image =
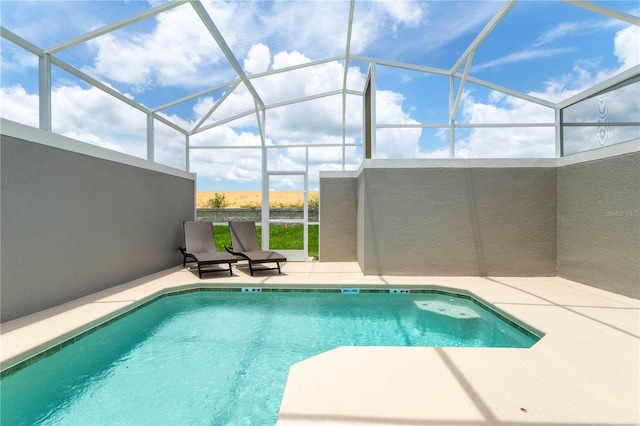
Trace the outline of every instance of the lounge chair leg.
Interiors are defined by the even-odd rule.
[[[230,276],[233,276],[232,270],[232,266],[231,263],[228,264],[229,268]]]
[[[253,270],[251,262],[249,262],[250,274],[252,277],[253,275]]]
[[[277,263],[277,268],[280,275],[281,273],[281,271],[279,262],[275,262]]]
[[[201,280],[201,275],[202,273],[201,268],[199,263],[198,266],[199,277]]]

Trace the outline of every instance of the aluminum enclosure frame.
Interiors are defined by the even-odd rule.
[[[450,69],[441,69],[351,54],[355,0],[350,0],[344,54],[325,59],[251,75],[246,74],[233,51],[217,28],[214,20],[199,0],[177,0],[158,5],[142,12],[49,47],[41,48],[0,26],[0,36],[39,57],[39,126],[41,130],[52,132],[51,90],[51,66],[55,65],[79,79],[145,114],[147,118],[147,159],[154,162],[154,121],[159,121],[185,136],[185,170],[190,171],[190,152],[204,149],[262,149],[263,201],[266,197],[264,181],[267,177],[266,156],[269,149],[281,148],[342,147],[342,168],[345,169],[345,151],[348,146],[362,147],[364,157],[365,143],[347,144],[346,139],[346,113],[347,95],[360,96],[364,99],[366,93],[346,88],[350,60],[370,63],[368,80],[371,86],[372,127],[371,131],[372,155],[375,159],[375,134],[377,129],[394,128],[420,128],[449,129],[449,158],[455,157],[455,129],[476,128],[543,127],[556,128],[556,157],[562,156],[561,137],[562,109],[640,74],[640,66],[636,66],[569,98],[555,103],[480,79],[469,74],[475,51],[510,12],[518,0],[507,0],[464,51]],[[117,30],[156,16],[164,12],[187,4],[193,8],[201,22],[211,35],[213,43],[221,50],[236,74],[236,78],[159,106],[146,107],[62,60],[55,55],[80,44]],[[432,123],[402,124],[377,122],[375,106],[376,79],[374,70],[379,65],[449,77],[449,119],[447,123]],[[265,112],[270,109],[316,100],[332,96],[341,96],[342,143],[332,144],[305,144],[266,146],[266,129],[268,125]],[[455,118],[466,82],[471,83],[554,110],[555,120],[547,123],[514,123],[474,124],[456,123]],[[315,66],[334,61],[343,61],[344,73],[341,88],[330,91],[269,104],[264,102],[253,83],[256,79]],[[261,145],[236,147],[199,146],[191,144],[191,137],[221,125],[254,114],[260,133]],[[162,111],[209,93],[226,89],[225,93],[207,113],[191,128],[185,128],[161,115]],[[239,85],[244,86],[253,98],[254,104],[252,108],[208,125],[206,121]],[[640,27],[640,18],[590,1],[561,0],[567,4]],[[460,83],[455,91],[456,79]]]

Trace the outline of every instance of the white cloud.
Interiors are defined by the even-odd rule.
[[[555,132],[554,128],[534,129],[502,128],[498,131],[494,129],[474,129],[471,135],[458,140],[456,144],[456,158],[550,158],[555,156]]]
[[[0,105],[0,113],[3,118],[34,127],[39,127],[39,99],[38,95],[27,93],[22,86],[16,85],[11,87],[0,87],[0,93],[2,101]]]
[[[237,57],[245,57],[254,44],[263,43],[273,51],[306,51],[307,55],[313,55],[313,60],[336,55],[344,52],[346,40],[346,22],[350,3],[341,1],[302,1],[276,2],[254,1],[238,2],[208,1],[203,3]],[[219,7],[234,8],[233,13],[222,14],[217,11]]]
[[[87,73],[112,82],[125,84],[133,90],[143,91],[156,85],[174,87],[203,87],[231,79],[233,75],[233,71],[213,39],[189,5],[184,5],[157,15],[154,19],[155,26],[148,32],[132,32],[124,30],[107,34],[90,41],[86,44],[96,53],[92,64],[82,69]]]
[[[477,65],[472,65],[472,72],[477,72],[489,68],[497,67],[502,65],[527,61],[531,61],[536,59],[556,56],[568,53],[573,51],[573,48],[551,48],[553,49],[545,48],[535,48],[533,49],[529,49],[509,54],[500,58]]]
[[[2,56],[2,63],[0,64],[0,68],[5,74],[9,71],[13,71],[21,73],[23,75],[27,72],[37,72],[39,64],[38,57],[19,47],[3,39],[2,38],[0,52]]]
[[[269,67],[271,61],[271,57],[269,48],[265,45],[260,43],[252,46],[247,55],[244,61],[244,68],[249,74],[254,74],[267,71]]]
[[[95,75],[105,77],[112,81],[123,83],[128,85],[142,87],[152,84],[152,68],[148,62],[150,54],[146,48],[135,40],[118,40],[113,36],[109,34],[91,42],[92,47],[97,48],[97,53],[93,67],[85,67],[84,71],[91,75]]]
[[[276,103],[342,89],[344,66],[340,63],[336,61],[308,67],[282,73],[278,73],[257,79],[251,80],[260,94],[264,102],[268,105]],[[299,52],[278,52],[273,59],[273,70],[307,63],[311,60]],[[356,68],[350,68],[350,84],[363,86],[365,76]]]
[[[273,69],[275,70],[279,69],[293,66],[300,65],[310,62],[311,60],[303,54],[297,51],[289,52],[283,51],[275,55],[273,59]]]
[[[95,88],[86,89],[74,84],[54,86],[52,90],[52,124],[54,132],[75,139],[102,147],[146,159],[147,150],[146,137],[146,115]],[[39,96],[27,93],[20,85],[7,88],[2,88],[0,94],[2,98],[2,117],[11,120],[34,127],[38,127]],[[179,161],[184,146],[184,138],[174,131],[166,133],[166,126],[160,126],[157,137],[156,161],[176,167],[184,167],[184,154]]]
[[[114,98],[95,88],[86,89],[74,84],[63,86],[55,86],[52,91],[52,126],[54,132],[100,146],[146,159],[147,150],[146,133],[146,115],[134,108]]]
[[[211,85],[215,79],[231,80],[223,75],[230,67],[218,68],[218,63],[225,63],[207,31],[195,20],[192,7],[187,4],[162,14],[156,19],[151,32],[144,36],[122,30],[87,43],[96,53],[95,60],[86,70],[141,91],[150,87],[172,88],[178,86]],[[330,22],[326,39],[312,41],[314,21],[313,7],[322,8],[322,17],[329,17],[333,2],[296,2],[295,31],[283,31],[284,25],[272,26],[271,17],[285,23],[285,9],[292,3],[276,2],[272,4],[205,2],[206,6],[248,72],[253,73],[307,63],[318,56],[344,51],[344,30],[330,34],[331,25],[345,24],[337,19]],[[146,153],[146,115],[98,91],[65,82],[53,88],[54,124],[56,131],[98,145],[144,157]],[[266,124],[268,146],[292,143],[319,144],[342,144],[342,96],[338,95],[291,106],[268,109]],[[508,128],[459,131],[457,156],[553,156],[553,129]],[[533,95],[552,100],[561,100],[628,67],[638,64],[638,27],[629,26],[616,34],[615,51],[620,68],[601,70],[594,62],[583,61],[576,64],[572,72],[549,80]],[[344,70],[342,62],[335,61],[253,81],[268,104],[341,89]],[[378,2],[364,5],[354,24],[353,52],[372,45],[390,29],[420,27],[433,13],[418,2]],[[192,150],[190,166],[202,176],[228,182],[261,182],[261,148],[226,150]],[[553,121],[553,113],[533,104],[493,92],[486,100],[475,99],[468,91],[463,99],[462,111],[468,123],[536,123]],[[448,148],[426,153],[420,147],[422,128],[379,129],[377,133],[377,155],[382,158],[405,158],[448,156]],[[248,116],[193,136],[191,140],[194,145],[260,147],[262,142],[258,132],[256,114]],[[2,117],[37,126],[38,97],[17,86],[2,88]],[[378,123],[417,124],[400,93],[380,90],[376,99]],[[184,136],[167,126],[158,125],[156,129],[156,160],[180,167],[184,164]],[[541,36],[536,48],[480,65],[487,67],[565,53],[566,49],[541,48],[572,30],[571,24],[562,24]],[[254,100],[241,84],[212,115],[208,124],[254,109]],[[312,171],[341,168],[342,147],[310,149],[309,162]],[[361,138],[362,98],[347,96],[347,143],[353,143]],[[188,131],[214,106],[220,94],[200,98],[189,116],[166,116]],[[474,13],[478,16],[455,16],[451,32],[435,38],[428,48],[433,48],[457,37],[486,18],[486,14]],[[274,155],[269,167],[300,169],[306,160],[305,149],[283,148]],[[365,71],[352,67],[348,75],[350,87],[363,87]],[[361,152],[353,147],[347,147],[347,166],[353,168],[359,164]],[[268,26],[272,43],[256,43],[252,36]],[[291,40],[301,49],[275,49]],[[267,15],[258,15],[257,8],[272,7]]]
[[[550,157],[555,155],[555,136],[553,128],[501,128],[501,130],[476,128],[471,130],[463,138],[459,139],[456,148],[456,157]],[[599,63],[591,60],[580,60],[576,62],[571,73],[566,73],[544,82],[542,90],[529,93],[530,95],[556,102],[562,101],[639,63],[640,49],[640,29],[632,24],[617,32],[614,39],[615,53],[621,66],[610,69],[602,69]],[[462,111],[465,121],[473,124],[490,123],[542,123],[554,121],[551,110],[522,100],[505,96],[490,95],[487,102],[480,102],[473,98],[471,92],[465,92],[462,105]],[[556,29],[545,37],[549,40],[567,30],[570,26]],[[620,99],[616,101],[621,105],[629,105],[629,100]]]
[[[258,149],[250,149],[248,150],[199,150],[192,153],[191,158],[191,171],[196,172],[199,177],[205,177],[218,182],[244,183],[261,181],[261,151]]]
[[[397,60],[412,62],[430,52],[434,52],[446,45],[452,46],[454,50],[458,49],[451,45],[465,35],[475,34],[487,23],[500,7],[498,2],[479,2],[467,1],[463,2],[381,1],[356,2],[351,45],[352,53]]]
[[[290,178],[284,178],[280,180],[278,185],[279,189],[290,189],[288,190],[295,189],[303,189],[299,187],[301,186],[295,182]]]
[[[550,157],[555,156],[555,127],[542,128],[516,127],[458,129],[456,135],[463,135],[456,138],[456,157],[463,158],[497,158]],[[463,96],[461,113],[464,121],[471,124],[546,123],[553,123],[555,119],[553,110],[516,98],[493,92],[489,95],[487,103],[478,102],[468,90]]]
[[[615,54],[620,62],[622,63],[621,69],[627,69],[633,66],[640,64],[640,27],[631,25],[617,33],[614,40],[615,46]]]
[[[146,115],[93,88],[87,89],[68,81],[53,88],[54,127],[56,132],[93,144],[144,158],[146,154]],[[261,180],[261,140],[257,129],[255,114],[211,129],[191,137],[193,146],[205,145],[259,148],[224,150],[192,150],[191,155],[191,168],[201,176],[215,181],[259,184]],[[313,144],[342,144],[342,125],[341,114],[335,112],[341,109],[341,95],[299,104],[303,108],[286,107],[269,110],[267,121],[268,136],[267,145],[302,142]],[[341,83],[344,71],[342,64],[334,62],[307,69],[306,73],[290,75],[284,78],[274,80],[268,89],[275,93],[289,90],[293,86],[309,93],[315,93]],[[155,128],[155,160],[175,167],[184,167],[185,161],[184,150],[185,136],[158,121]],[[22,87],[3,88],[3,107],[13,113],[4,116],[37,127],[38,96],[27,94]],[[342,147],[312,149],[310,161],[311,186],[317,185],[318,169],[342,169]],[[214,114],[211,122],[253,108],[253,99],[241,84],[226,100]],[[217,101],[217,97],[205,96],[193,105],[193,118],[189,119],[173,114],[163,116],[188,131]],[[270,169],[283,167],[302,170],[306,160],[303,149],[285,148],[277,151],[277,163],[270,164]],[[347,123],[361,123],[361,98],[349,95]],[[281,52],[278,56],[280,64],[301,63],[309,60],[297,52]],[[354,147],[346,147],[347,167],[353,169],[360,163],[360,157]],[[347,136],[347,143],[354,143],[361,129],[356,125]],[[357,69],[353,69],[350,78],[356,80],[364,80],[364,75]],[[389,98],[394,102],[401,102],[401,98]],[[384,110],[384,99],[379,103]],[[397,104],[394,111],[401,111]]]
[[[423,130],[419,128],[384,128],[376,130],[376,156],[380,158],[417,158],[422,156],[419,151],[418,143]],[[404,96],[395,92],[386,90],[378,90],[376,93],[376,104],[377,108],[376,121],[379,124],[417,124],[418,122],[410,117],[409,113],[405,112],[403,109]]]
[[[555,102],[561,101],[581,92],[586,89],[608,79],[622,71],[640,64],[640,28],[630,25],[617,32],[614,41],[614,52],[621,66],[611,68],[602,68],[599,62],[592,60],[578,60],[574,65],[572,72],[559,75],[544,82],[542,90],[529,93],[532,95]]]
[[[555,157],[555,127],[542,128],[516,127],[456,129],[456,157],[465,158],[510,158],[533,157]],[[460,114],[462,122],[473,124],[489,124],[552,123],[556,120],[553,110],[533,103],[492,91],[487,97],[487,102],[481,102],[475,99],[471,91],[467,90],[463,95]]]
[[[250,125],[255,125],[256,121],[256,117],[254,113],[255,109],[255,103],[253,98],[244,85],[240,84],[234,89],[224,102],[222,102],[203,125],[204,127],[222,120],[237,116],[250,111],[251,114],[235,121],[230,126],[239,127]],[[210,111],[210,110],[218,100],[211,97],[206,97],[197,104],[194,108],[195,116],[198,120]]]
[[[272,109],[267,112],[267,134],[274,139],[276,144],[297,144],[341,143],[341,113],[336,114],[341,108],[341,96],[334,96],[311,101]]]
[[[581,25],[575,22],[562,22],[554,28],[540,35],[538,39],[534,45],[539,46],[550,43],[556,40],[573,34],[581,28]]]
[[[489,95],[486,103],[476,101],[470,91],[465,91],[462,100],[462,121],[466,123],[475,124],[494,124],[498,123],[502,124],[533,123],[552,123],[555,121],[554,112],[551,108],[544,107],[531,102],[492,91]]]
[[[384,11],[386,11],[393,21],[394,25],[402,24],[411,27],[416,27],[420,25],[427,14],[427,5],[428,4],[416,1],[411,0],[407,1],[384,1],[380,2]]]

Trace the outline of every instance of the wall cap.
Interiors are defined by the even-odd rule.
[[[320,178],[357,178],[364,169],[379,169],[444,168],[556,168],[574,164],[584,163],[628,154],[640,152],[640,138],[629,141],[578,153],[559,158],[528,158],[506,159],[471,159],[467,158],[417,159],[365,159],[357,171],[320,171]]]
[[[195,174],[137,157],[87,143],[51,132],[46,131],[5,119],[0,118],[0,134],[29,142],[47,146],[122,164],[184,178],[186,179],[195,180]]]

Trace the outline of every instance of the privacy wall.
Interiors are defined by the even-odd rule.
[[[490,162],[475,161],[476,167],[458,167],[456,163],[431,163],[432,167],[418,167],[376,168],[375,160],[366,165],[361,174],[363,193],[358,207],[363,213],[362,233],[359,237],[363,244],[359,260],[364,274],[412,275],[549,276],[556,275],[556,169],[548,166],[548,161],[541,160],[538,167],[524,167],[523,163],[503,162],[503,166],[495,166]]]
[[[324,179],[320,179],[320,192],[324,195],[320,199],[321,206],[320,213],[319,259],[326,262],[352,262],[357,260],[357,207],[358,199],[357,182],[355,178],[355,173],[340,173],[322,172]],[[323,232],[326,225],[327,232]]]
[[[610,291],[640,299],[640,152],[622,155],[559,167],[558,172],[558,275],[573,280]]]
[[[640,299],[640,143],[636,140],[558,159],[504,160],[366,160],[358,172],[333,172],[320,174],[320,215],[334,218],[335,222],[322,220],[320,261],[338,260],[337,252],[346,260],[356,258],[364,274],[411,275],[535,276],[558,276],[631,297]],[[334,253],[326,255],[329,247]]]
[[[73,148],[87,149],[87,144],[32,129],[27,130],[3,121],[3,133],[1,139],[1,177],[2,181],[1,210],[2,229],[1,252],[1,321],[5,321],[29,314],[181,263],[178,249],[182,241],[182,221],[194,218],[194,180],[190,174],[156,165],[146,168],[98,157],[104,150],[90,146],[91,155],[75,152]],[[28,133],[28,139],[5,135],[7,127]],[[140,160],[110,152],[107,156],[149,164]]]

